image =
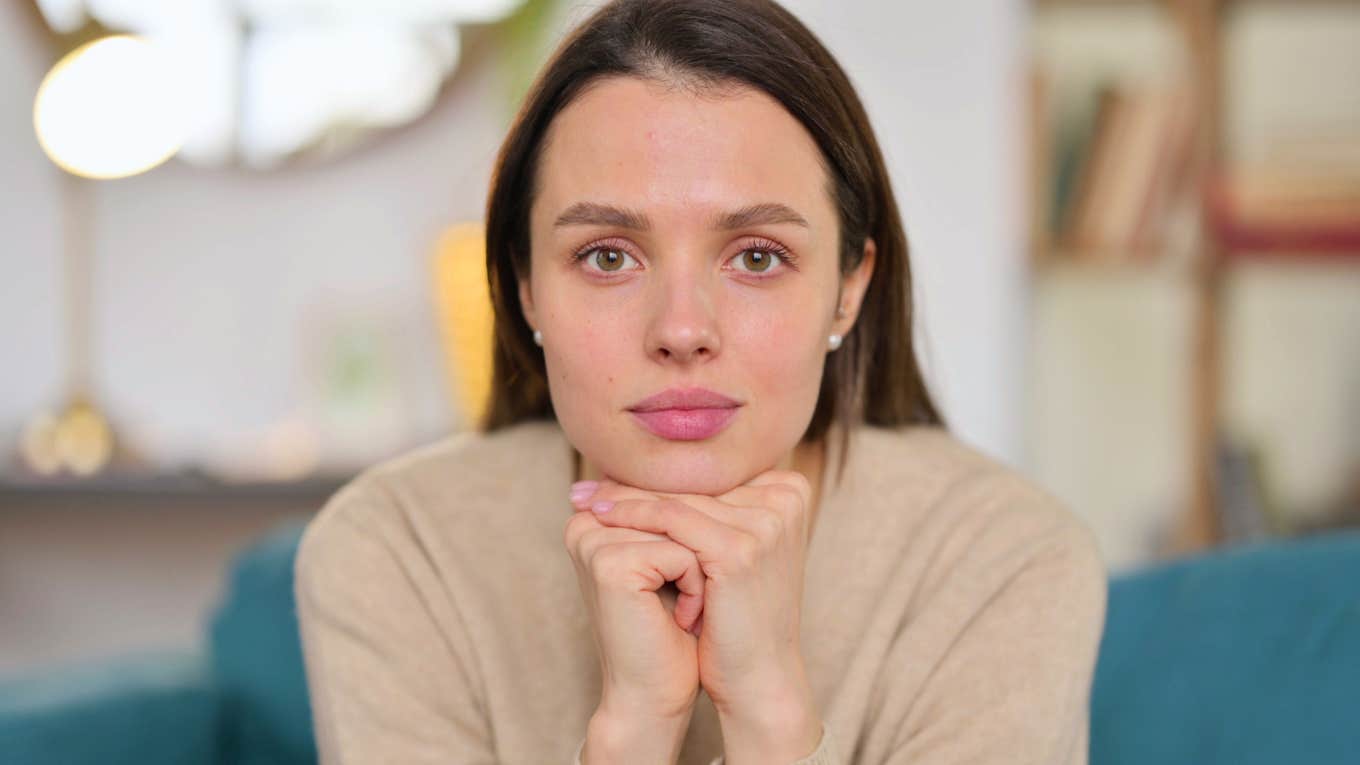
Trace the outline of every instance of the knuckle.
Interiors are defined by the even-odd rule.
[[[583,533],[578,543],[578,550],[583,559],[588,562],[593,558],[595,554],[608,540],[607,529],[598,526]]]
[[[779,538],[783,533],[785,522],[779,513],[766,511],[755,514],[752,521],[756,531],[756,535],[759,540],[769,542]]]
[[[578,545],[580,539],[589,528],[588,519],[584,518],[582,513],[575,513],[572,517],[568,519],[564,526],[563,539],[567,548],[574,550]]]
[[[784,511],[797,511],[803,504],[803,495],[798,488],[785,484],[776,484],[769,486],[767,492],[773,506]]]
[[[653,507],[653,512],[658,516],[669,515],[688,510],[689,506],[677,499],[669,498],[656,503]]]
[[[627,572],[630,562],[626,553],[626,549],[617,544],[608,544],[600,547],[591,557],[588,567],[592,577],[597,586],[603,587],[619,581]]]
[[[748,534],[742,534],[732,542],[730,552],[732,562],[739,570],[748,572],[756,570],[760,557],[760,543],[755,537]]]

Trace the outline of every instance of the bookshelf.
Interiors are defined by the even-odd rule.
[[[1183,193],[1119,216],[1120,191],[1086,175],[1061,179],[1062,157],[1053,155],[1050,81],[1043,79],[1037,53],[1031,83],[1031,193],[1037,202],[1031,211],[1031,263],[1037,291],[1049,280],[1128,281],[1154,276],[1179,282],[1189,297],[1188,443],[1183,451],[1189,457],[1188,492],[1165,541],[1164,554],[1188,553],[1215,545],[1225,538],[1219,506],[1223,488],[1218,483],[1223,390],[1223,333],[1225,284],[1234,269],[1244,262],[1325,262],[1349,268],[1360,263],[1360,217],[1353,214],[1337,228],[1307,230],[1241,225],[1236,211],[1245,208],[1241,186],[1229,186],[1234,171],[1226,127],[1225,95],[1229,85],[1225,63],[1227,28],[1232,15],[1245,6],[1267,6],[1286,12],[1317,6],[1347,6],[1360,12],[1360,1],[1337,0],[1033,0],[1035,14],[1075,10],[1099,14],[1157,14],[1181,60],[1168,66],[1178,75],[1193,106],[1193,117],[1185,126],[1184,157],[1169,161],[1185,174],[1180,177],[1146,179],[1155,201],[1159,184]],[[1100,96],[1090,112],[1090,134],[1071,141],[1086,153],[1081,171],[1100,177],[1120,177],[1117,171],[1092,166],[1122,160],[1099,142],[1117,140],[1126,152],[1138,149],[1139,117],[1112,117],[1140,97],[1124,94],[1122,100]],[[1179,235],[1151,241],[1144,235],[1150,227],[1180,226]],[[1077,200],[1064,205],[1050,201],[1059,183],[1067,183]],[[1148,163],[1122,158],[1124,176],[1141,172]],[[1175,143],[1175,107],[1167,107],[1169,129]],[[1148,114],[1155,109],[1141,108],[1131,114]],[[1157,163],[1168,164],[1164,154],[1156,154]],[[1118,129],[1101,128],[1106,120]]]

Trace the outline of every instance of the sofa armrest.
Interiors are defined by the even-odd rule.
[[[219,703],[208,661],[201,654],[169,651],[128,656],[113,660],[43,670],[0,680],[0,762],[10,765],[60,764],[65,765],[113,765],[153,763],[196,765],[219,762]]]

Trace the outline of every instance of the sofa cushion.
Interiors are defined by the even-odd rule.
[[[9,765],[204,765],[218,762],[219,708],[206,658],[195,652],[168,651],[137,653],[32,672],[0,682],[0,762]]]
[[[1091,746],[1091,765],[1134,763],[1193,763],[1197,765],[1301,762],[1314,763],[1360,763],[1360,531],[1239,547],[1158,566],[1112,581],[1107,620],[1093,686]]]
[[[293,594],[293,562],[305,522],[288,522],[276,527],[233,560],[226,597],[213,616],[209,631],[212,658],[225,712],[225,748],[228,763],[313,763],[317,759]]]

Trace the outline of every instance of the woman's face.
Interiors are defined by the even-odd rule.
[[[803,126],[763,91],[741,86],[701,94],[636,78],[616,77],[596,81],[555,117],[540,153],[537,194],[530,215],[531,277],[519,286],[528,325],[541,331],[552,405],[568,440],[607,478],[654,491],[720,494],[769,469],[784,466],[812,418],[828,349],[828,334],[847,334],[872,271],[874,250],[870,239],[862,267],[842,280],[838,272],[838,221],[818,147]],[[643,415],[633,410],[646,399],[668,390],[703,388],[730,399],[736,407],[682,411],[693,402]]]

